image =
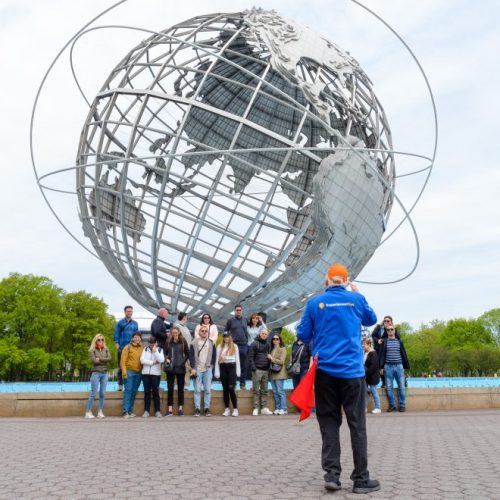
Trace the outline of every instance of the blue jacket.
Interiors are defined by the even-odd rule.
[[[307,304],[298,328],[298,338],[306,344],[312,340],[312,356],[318,355],[318,368],[333,377],[342,378],[353,378],[364,377],[365,373],[363,359],[363,352],[361,340],[361,326],[372,326],[378,319],[362,294],[349,291],[340,286],[328,287],[325,292],[309,300]]]
[[[125,346],[129,344],[134,333],[138,331],[138,323],[132,319],[128,322],[126,318],[122,318],[122,319],[118,321],[115,327],[114,336],[114,342],[119,344],[119,349],[122,350]]]

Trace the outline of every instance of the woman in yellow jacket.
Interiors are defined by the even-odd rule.
[[[142,338],[140,333],[136,332],[133,335],[130,343],[122,351],[120,362],[124,382],[123,405],[123,414],[124,418],[136,417],[133,411],[136,394],[139,388],[141,381],[141,375],[142,365],[140,360],[143,349],[141,341]]]
[[[287,378],[287,373],[285,364],[286,354],[286,349],[280,334],[274,334],[272,338],[272,344],[271,351],[268,357],[271,363],[270,372],[270,379],[276,408],[274,412],[275,415],[287,415],[287,402],[284,387],[284,383]]]

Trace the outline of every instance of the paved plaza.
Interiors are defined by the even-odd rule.
[[[331,494],[324,491],[320,463],[320,436],[316,420],[312,418],[300,425],[296,415],[284,417],[193,417],[151,418],[88,420],[82,418],[36,419],[0,419],[0,499],[82,498],[105,499],[109,498],[258,499],[365,498],[350,492],[352,463],[348,430],[344,421],[341,434],[343,455],[342,490]],[[500,499],[500,411],[496,410],[461,411],[368,415],[369,467],[372,477],[380,480],[383,489],[368,496],[378,498],[436,499],[441,498]]]

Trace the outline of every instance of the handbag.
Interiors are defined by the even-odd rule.
[[[269,369],[270,371],[274,373],[278,373],[281,371],[282,367],[283,366],[277,363],[271,363]]]
[[[172,355],[171,359],[167,361],[167,358],[165,358],[165,361],[163,365],[163,371],[166,373],[172,373],[174,369],[174,364],[173,362],[174,358],[174,354],[175,352],[173,347],[172,349]],[[168,349],[170,352],[170,345]]]
[[[279,373],[282,369],[282,365],[279,365],[281,364],[271,362],[270,364],[269,371],[273,373]],[[268,351],[269,353],[269,350]]]
[[[295,361],[292,360],[288,365],[286,369],[287,369],[288,374],[292,376],[299,375],[301,372],[301,368],[300,359],[304,345],[302,345],[299,349],[295,358]]]

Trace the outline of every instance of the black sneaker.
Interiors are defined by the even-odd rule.
[[[404,406],[403,406],[399,408],[399,412],[405,412],[406,410]]]
[[[341,489],[341,484],[339,480],[325,480],[324,487],[327,491],[336,491]]]
[[[200,409],[198,408],[196,408],[194,413],[194,417],[199,417],[201,412],[200,413]]]
[[[213,415],[211,414],[209,409],[207,407],[204,412],[204,415],[207,417],[209,417]]]
[[[387,411],[388,412],[395,412],[397,411],[396,407],[389,407]]]
[[[352,492],[357,493],[363,494],[372,492],[380,490],[380,485],[379,481],[370,479],[363,481],[355,481],[353,485]]]

